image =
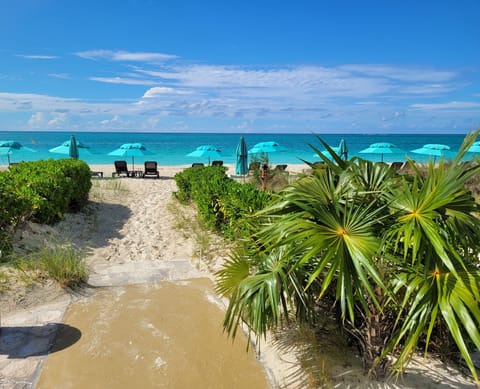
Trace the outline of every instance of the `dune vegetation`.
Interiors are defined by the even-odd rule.
[[[325,162],[312,167],[311,173],[303,175],[282,190],[271,194],[271,199],[255,211],[244,212],[239,227],[244,233],[231,257],[217,274],[217,291],[230,299],[223,326],[233,338],[240,324],[246,325],[249,331],[260,339],[267,331],[278,328],[294,314],[297,321],[315,326],[325,306],[335,311],[338,324],[344,331],[345,336],[359,348],[368,374],[375,378],[403,371],[416,352],[448,350],[448,358],[456,355],[463,358],[478,386],[478,376],[470,356],[472,349],[480,347],[480,274],[479,270],[480,226],[477,203],[470,189],[480,171],[479,162],[464,162],[466,151],[479,135],[479,131],[467,135],[455,159],[445,164],[444,160],[421,167],[409,160],[407,168],[399,172],[382,163],[374,163],[356,158],[344,162],[335,154],[332,161],[324,158],[316,147],[311,146]],[[206,201],[215,216],[223,194],[218,191]]]

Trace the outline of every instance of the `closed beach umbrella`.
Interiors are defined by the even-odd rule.
[[[75,138],[73,134],[70,139],[69,152],[69,154],[70,158],[74,159],[78,159],[79,157],[79,152],[77,147],[77,143]]]
[[[236,155],[236,162],[235,173],[238,175],[246,175],[248,171],[248,151],[247,146],[245,140],[243,136],[241,136],[240,139],[238,146],[237,144]]]
[[[348,149],[345,140],[342,138],[339,145],[337,153],[338,153],[341,159],[345,161],[348,160]]]
[[[421,147],[421,148],[410,151],[413,153],[430,156],[434,156],[434,163],[437,156],[438,157],[452,158],[455,154],[451,151],[449,146],[441,144],[426,144]]]
[[[208,158],[208,163],[210,166],[210,160],[213,159],[220,159],[221,157],[221,151],[216,147],[212,145],[202,145],[198,147],[194,151],[186,155],[189,157],[206,158]]]
[[[132,157],[132,170],[134,170],[134,158],[154,154],[154,153],[146,149],[146,147],[141,143],[129,143],[119,146],[121,147],[107,154],[111,156],[128,157]]]
[[[62,143],[61,145],[51,149],[49,149],[49,152],[54,153],[67,155],[77,160],[80,156],[80,154],[91,154],[88,146],[80,142],[72,135],[70,139]],[[77,156],[75,158],[75,148],[77,152]]]
[[[37,152],[34,150],[26,147],[15,141],[0,141],[0,155],[7,155],[8,161],[9,166],[10,164],[10,155],[12,154],[26,152]]]
[[[370,145],[368,148],[361,151],[358,153],[373,154],[380,154],[381,156],[381,160],[383,163],[383,156],[386,154],[404,154],[405,152],[401,149],[395,146],[394,144],[386,142],[378,142],[380,143],[375,143]]]

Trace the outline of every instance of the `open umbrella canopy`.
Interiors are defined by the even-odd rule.
[[[434,162],[436,157],[443,157],[452,158],[455,154],[451,151],[449,146],[441,144],[425,144],[420,148],[410,151],[413,153],[430,156],[434,156]]]
[[[246,175],[248,171],[248,151],[247,146],[245,140],[243,136],[241,136],[240,139],[238,146],[237,144],[236,153],[236,159],[235,174],[240,175]]]
[[[285,151],[286,149],[278,144],[277,142],[271,141],[267,141],[269,142],[264,142],[258,143],[251,148],[248,152],[250,154],[262,154],[262,153],[266,154],[270,153],[275,152]]]
[[[467,150],[467,152],[474,153],[480,153],[480,142],[478,141],[476,142],[474,142],[472,146]]]
[[[10,164],[10,155],[12,154],[26,152],[37,152],[33,149],[29,148],[22,145],[18,142],[14,141],[0,141],[0,155],[7,155],[8,161],[9,166]]]
[[[132,161],[133,169],[134,171],[134,157],[138,157],[155,154],[147,149],[142,143],[128,143],[122,145],[118,148],[107,154],[111,156],[128,157],[132,157]]]
[[[198,147],[194,151],[186,155],[189,157],[208,158],[208,162],[210,165],[210,160],[213,159],[220,159],[221,157],[221,151],[216,147],[212,145],[202,145]]]
[[[395,146],[394,144],[386,142],[378,142],[380,143],[375,143],[370,145],[369,147],[365,149],[360,151],[359,153],[372,154],[380,154],[381,156],[381,160],[383,163],[383,156],[386,154],[403,154],[406,152],[401,149]]]
[[[324,150],[320,152],[329,159],[333,159],[332,155],[326,150]],[[340,148],[338,147],[331,147],[331,148],[336,154],[340,155]],[[312,157],[319,158],[320,158],[318,154],[316,153],[312,155],[314,156]]]
[[[68,155],[73,158],[70,154],[71,147],[74,147],[72,143],[74,142],[76,146],[77,150],[79,154],[91,154],[91,153],[88,146],[82,143],[75,139],[75,138],[72,134],[72,137],[68,140],[62,143],[61,145],[54,148],[49,149],[49,152],[54,153]]]

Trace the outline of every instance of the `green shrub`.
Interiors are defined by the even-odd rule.
[[[221,229],[225,236],[232,239],[248,236],[252,229],[250,225],[250,216],[256,212],[264,208],[271,198],[271,194],[265,191],[259,190],[253,185],[249,183],[242,184],[232,180],[228,184],[228,189],[221,198],[217,199],[217,213],[221,214],[222,222]]]
[[[260,191],[250,184],[241,184],[231,179],[226,176],[224,167],[204,167],[202,168],[189,168],[175,175],[178,190],[175,194],[176,198],[185,203],[195,201],[200,219],[208,226],[222,232],[227,238],[234,238],[248,234],[249,229],[247,216],[263,208],[272,196],[267,192]]]
[[[86,162],[70,159],[55,160],[51,159],[32,162],[25,162],[15,166],[9,172],[19,193],[23,199],[30,202],[31,207],[26,213],[33,211],[30,218],[37,222],[50,224],[60,220],[68,210],[77,210],[86,203],[91,185],[91,172]]]
[[[66,211],[75,211],[79,209],[86,203],[91,185],[91,172],[88,165],[84,162],[71,159],[55,160],[51,159],[46,161],[24,162],[9,168],[9,170],[0,172],[0,250],[7,252],[11,250],[10,236],[12,232],[19,223],[27,220],[31,220],[41,223],[53,223],[61,219]]]

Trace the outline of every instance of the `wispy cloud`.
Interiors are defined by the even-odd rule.
[[[151,63],[162,62],[173,59],[178,58],[177,56],[163,53],[141,52],[115,51],[107,50],[92,50],[88,51],[85,51],[74,53],[78,56],[82,58],[96,60],[121,61],[128,62],[142,62]]]
[[[410,107],[414,109],[425,110],[472,110],[470,109],[480,110],[480,102],[473,102],[451,101],[453,102],[439,103],[434,103],[428,104],[429,103],[418,104],[414,104]]]
[[[116,84],[133,85],[144,85],[146,86],[151,85],[155,85],[158,83],[157,82],[150,80],[140,79],[134,78],[112,77],[89,77],[89,80],[94,81],[106,83]]]
[[[461,124],[480,120],[478,96],[471,95],[472,100],[456,101],[451,97],[467,84],[461,70],[447,70],[416,66],[348,64],[335,66],[308,65],[274,66],[217,65],[186,61],[174,55],[159,53],[104,50],[90,50],[74,53],[79,57],[93,61],[104,61],[100,76],[92,74],[70,76],[72,73],[50,73],[50,77],[69,79],[69,83],[83,80],[119,85],[114,90],[131,85],[137,88],[129,88],[137,94],[128,99],[118,100],[114,94],[99,101],[92,92],[92,99],[70,99],[39,94],[0,93],[0,112],[30,112],[31,124],[40,123],[46,128],[65,125],[73,116],[81,123],[87,116],[89,125],[103,129],[132,127],[145,129],[164,125],[166,118],[179,119],[187,127],[190,120],[210,120],[225,119],[237,121],[236,130],[242,123],[269,122],[272,128],[287,121],[300,129],[375,129],[411,128],[424,125],[442,128],[454,122],[460,129]],[[453,119],[445,123],[446,111]],[[88,71],[97,68],[88,66]]]
[[[71,78],[70,75],[69,75],[65,73],[51,73],[47,75],[53,78],[64,79],[69,79]]]
[[[61,58],[57,56],[47,55],[28,55],[18,54],[15,56],[27,59],[34,59],[47,60],[51,60]]]
[[[144,95],[143,94],[143,98],[154,98],[159,96],[163,97],[165,95],[187,95],[192,93],[190,91],[184,90],[176,89],[168,87],[153,87],[146,91]]]

